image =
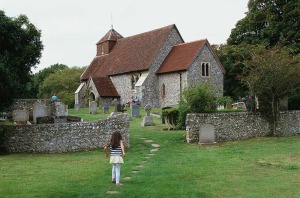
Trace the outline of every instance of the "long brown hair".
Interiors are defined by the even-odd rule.
[[[120,146],[120,142],[122,139],[122,137],[120,133],[116,131],[112,133],[111,140],[110,145],[111,143],[112,148],[118,148],[116,147]]]

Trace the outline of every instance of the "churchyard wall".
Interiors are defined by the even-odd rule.
[[[201,138],[201,134],[204,134],[203,136],[202,137],[210,139],[212,136],[214,142],[230,141],[247,139],[252,138],[258,137],[262,137],[270,135],[270,127],[268,123],[263,119],[259,113],[239,112],[241,113],[216,113],[194,114],[187,114],[186,125],[187,125],[186,130],[187,131],[186,138],[187,142],[192,143],[192,142],[201,143]],[[300,111],[281,111],[280,114],[279,124],[278,125],[275,136],[287,136],[300,135]],[[213,135],[209,134],[206,134],[208,130],[210,134],[211,133],[215,133]]]
[[[112,132],[119,131],[123,138],[125,146],[129,148],[129,120],[130,118],[128,114],[118,114],[105,119],[93,122],[60,123],[54,124],[23,125],[0,126],[6,128],[6,141],[4,142],[4,146],[10,153],[57,153],[78,151],[85,150],[90,150],[104,147],[104,146],[110,139]]]

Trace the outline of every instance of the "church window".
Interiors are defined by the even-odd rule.
[[[162,92],[161,93],[163,94],[161,94],[163,98],[166,96],[165,84],[163,82],[162,87]]]
[[[104,46],[105,45],[101,44],[101,54],[104,54]]]
[[[207,62],[203,62],[201,65],[201,73],[202,77],[209,77],[210,75],[210,64]]]
[[[135,79],[133,75],[131,77],[131,89],[134,89],[135,87]]]

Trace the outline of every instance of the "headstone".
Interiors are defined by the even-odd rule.
[[[117,112],[122,112],[122,105],[121,104],[117,104]]]
[[[151,110],[152,109],[150,105],[148,103],[144,108],[144,109],[146,112],[147,113],[146,116],[150,116]]]
[[[37,117],[41,117],[48,116],[47,109],[45,103],[40,101],[37,101],[33,106],[33,122],[36,123],[36,119]]]
[[[97,114],[97,103],[94,101],[93,100],[90,104],[90,114]]]
[[[136,117],[140,117],[140,106],[139,105],[131,104],[130,109],[131,107],[131,116]]]
[[[77,103],[74,105],[74,109],[77,111],[81,110],[80,109],[80,104]]]
[[[200,126],[199,135],[199,144],[210,144],[215,143],[215,138],[214,125],[210,124],[203,124]]]
[[[67,116],[68,114],[67,110],[67,106],[61,102],[55,102],[55,106],[56,110],[55,112],[55,116]]]
[[[109,107],[110,106],[106,105],[104,106],[103,107],[103,114],[108,114],[109,112]]]
[[[148,104],[147,104],[144,109],[147,113],[147,114],[143,119],[142,123],[140,124],[143,126],[153,126],[155,125],[152,118],[150,114],[151,110],[151,106]]]
[[[119,112],[117,111],[118,109],[118,105],[119,103],[117,99],[114,99],[112,102],[112,103],[114,106],[114,112]]]
[[[25,109],[21,110],[17,109],[18,110],[14,110],[13,113],[13,121],[17,123],[22,123],[26,124],[27,122],[28,120],[29,122],[29,111]]]

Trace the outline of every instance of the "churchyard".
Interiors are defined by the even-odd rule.
[[[185,131],[164,131],[165,126],[161,124],[161,118],[153,117],[155,125],[142,127],[141,123],[146,113],[141,107],[141,117],[132,117],[130,124],[130,148],[126,151],[127,156],[121,170],[121,181],[124,185],[118,187],[111,183],[111,167],[101,147],[95,150],[57,154],[18,154],[0,155],[0,197],[7,197],[181,197],[294,197],[300,197],[300,136],[264,138],[256,138],[240,141],[231,141],[208,145],[188,144],[184,141]],[[69,115],[79,116],[88,121],[106,118],[108,114],[103,114],[101,109],[97,114],[90,114],[88,109],[81,109],[77,111],[69,108]],[[159,110],[153,108],[152,112]]]

